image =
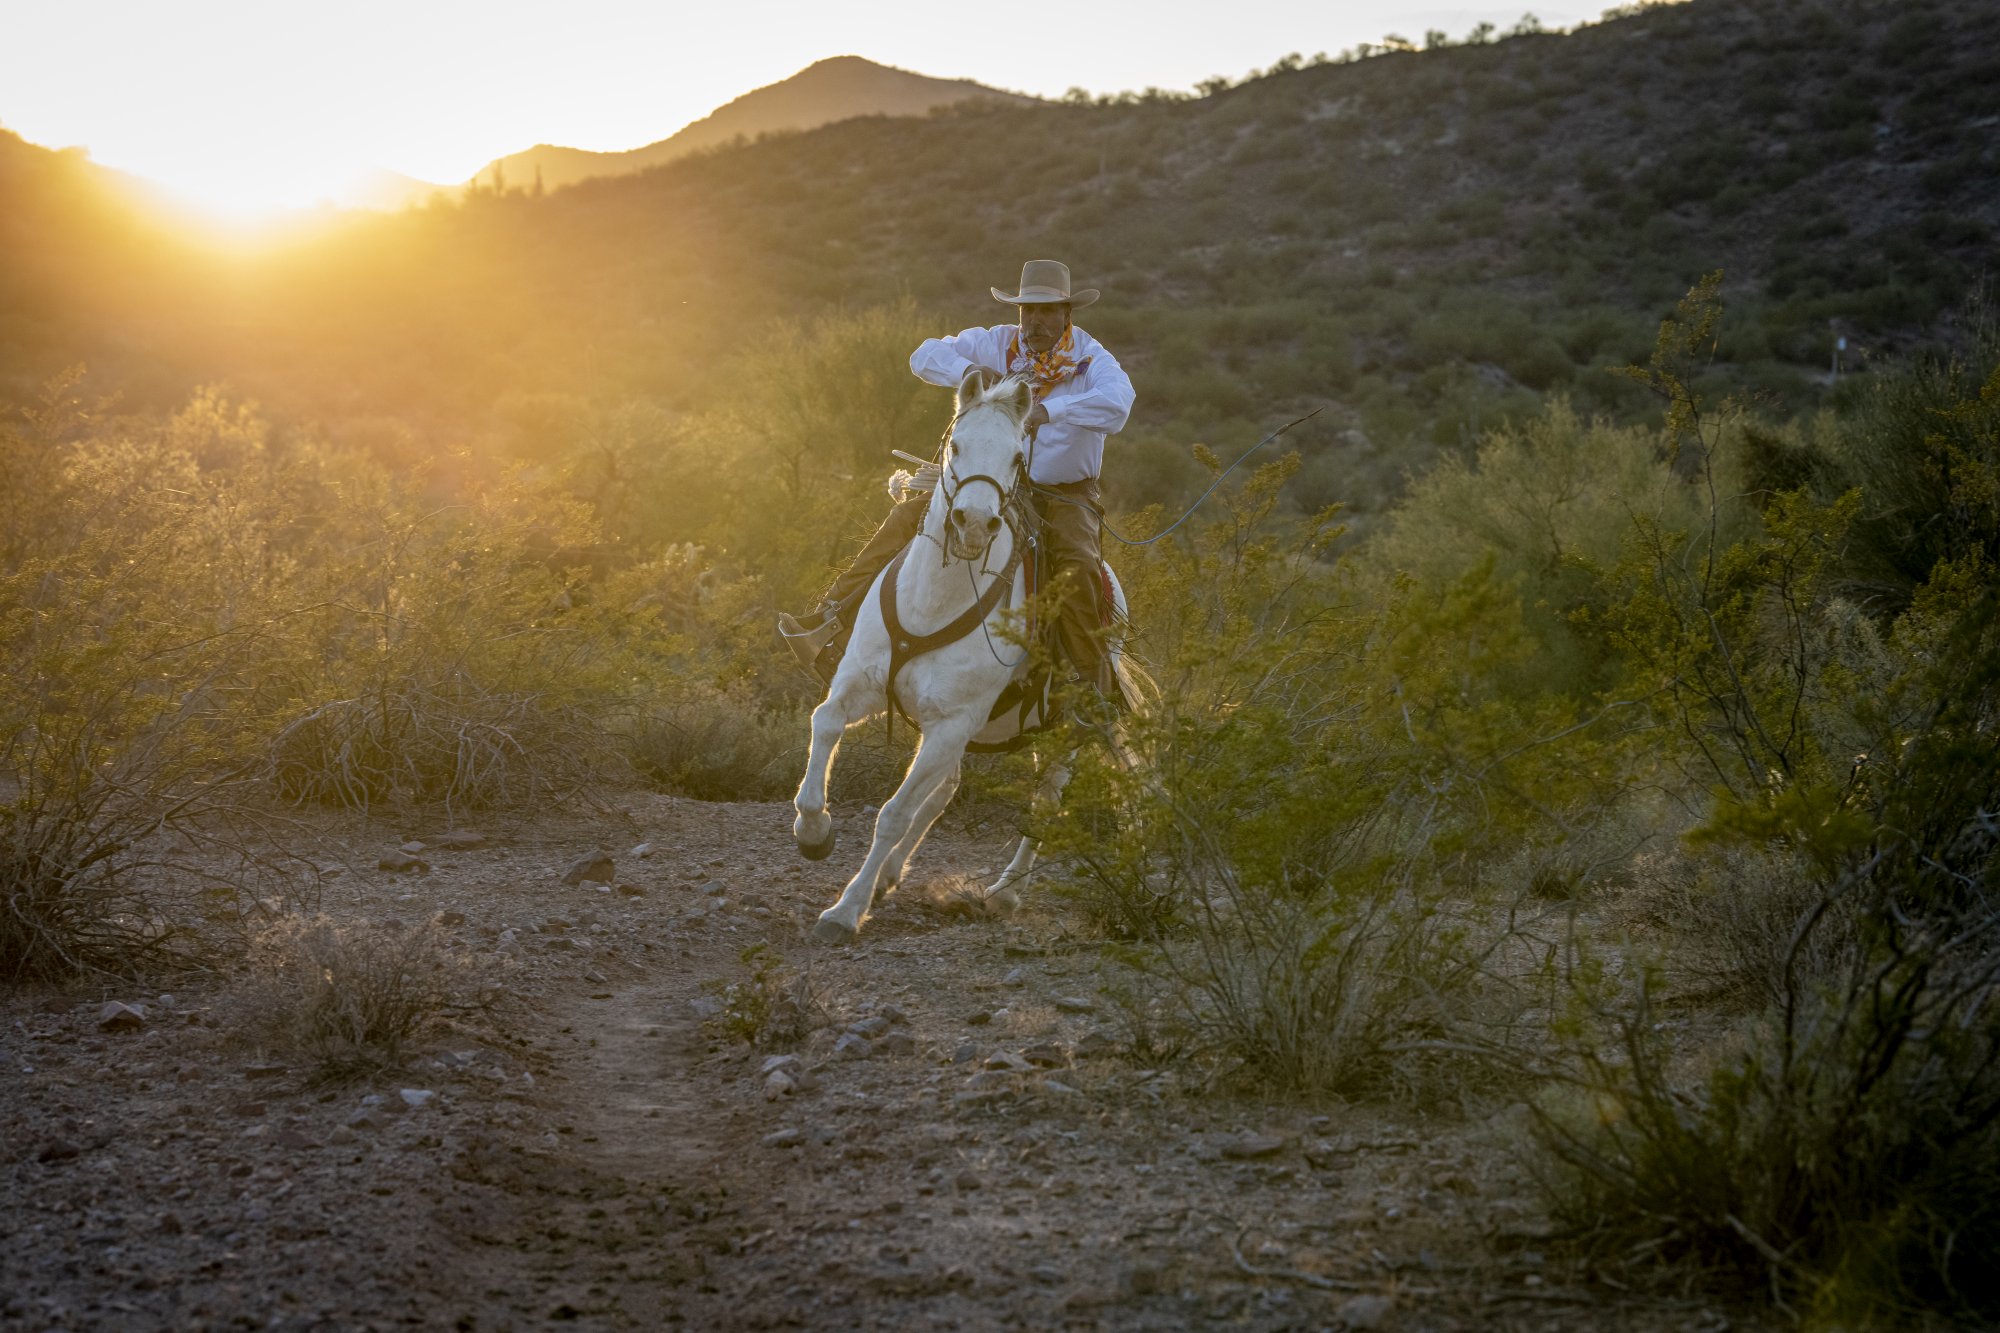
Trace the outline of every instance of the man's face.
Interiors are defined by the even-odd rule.
[[[1019,326],[1021,341],[1028,349],[1037,354],[1046,353],[1056,345],[1068,327],[1071,310],[1069,303],[1051,303],[1047,304],[1024,304],[1019,307]]]

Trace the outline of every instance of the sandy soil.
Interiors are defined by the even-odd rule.
[[[1147,1068],[1125,1049],[1098,952],[1046,895],[1005,926],[951,912],[949,891],[999,867],[1003,836],[944,821],[906,887],[847,949],[814,947],[803,934],[858,859],[871,819],[854,805],[838,810],[842,844],[830,861],[808,866],[790,846],[788,806],[705,804],[635,793],[614,813],[484,825],[487,847],[429,854],[430,874],[389,875],[373,868],[381,851],[440,827],[328,826],[354,871],[331,882],[323,906],[339,919],[447,920],[456,946],[488,959],[510,992],[497,1010],[442,1029],[393,1074],[338,1086],[245,1041],[238,989],[226,978],[180,982],[170,998],[121,989],[11,995],[0,1002],[0,1326],[9,1329],[349,1328],[1056,1329],[1718,1330],[1756,1322],[1710,1301],[1624,1294],[1560,1262],[1512,1152],[1520,1124],[1503,1111],[1432,1120],[1392,1108],[1249,1099],[1190,1086],[1187,1070]],[[788,1092],[764,1071],[774,1054],[726,1037],[714,1012],[760,942],[809,986],[824,1023],[795,1045]],[[617,857],[617,880],[643,896],[561,884],[562,871],[596,847]],[[100,1030],[105,1000],[143,1007],[136,1030]]]

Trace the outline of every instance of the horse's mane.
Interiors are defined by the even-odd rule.
[[[995,400],[1011,395],[1015,388],[1029,380],[1027,374],[1016,373],[1005,375],[977,393],[970,402],[964,404],[957,414],[961,416],[978,407],[999,405]]]

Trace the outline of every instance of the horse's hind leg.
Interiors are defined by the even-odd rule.
[[[975,729],[971,724],[950,718],[926,729],[906,777],[878,814],[869,854],[834,905],[821,914],[812,934],[823,943],[846,943],[855,937],[895,849],[901,845],[941,784],[958,771],[966,744]]]
[[[826,798],[829,773],[838,748],[848,726],[861,719],[866,709],[858,705],[859,692],[851,680],[837,676],[832,690],[811,715],[811,745],[806,771],[795,798],[794,838],[801,854],[810,860],[824,860],[835,846],[835,831]]]
[[[985,893],[984,906],[991,916],[1010,916],[1022,906],[1019,888],[1033,869],[1038,853],[1038,845],[1032,836],[1024,834],[1007,866]],[[1045,813],[1058,803],[1070,777],[1067,761],[1053,762],[1043,776],[1035,802],[1037,815]]]
[[[874,901],[878,903],[902,883],[910,863],[930,829],[952,800],[960,783],[962,764],[945,775],[923,802],[905,834],[890,851],[882,878],[874,894]]]

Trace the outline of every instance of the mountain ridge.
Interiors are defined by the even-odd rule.
[[[1020,106],[1037,104],[1042,100],[963,79],[942,79],[888,66],[852,54],[824,58],[785,79],[747,91],[665,138],[634,149],[608,152],[545,144],[492,160],[475,173],[466,184],[500,188],[539,181],[543,189],[555,189],[587,179],[636,173],[698,152],[771,133],[808,130],[862,116],[922,115],[967,101]]]

